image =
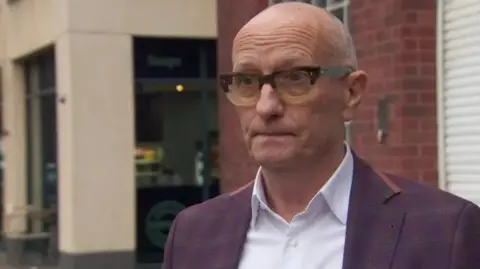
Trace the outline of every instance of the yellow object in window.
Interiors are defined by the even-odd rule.
[[[144,153],[144,159],[148,161],[154,161],[156,158],[156,154],[154,150],[146,150]]]

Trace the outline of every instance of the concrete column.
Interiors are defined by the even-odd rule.
[[[58,106],[59,180],[59,228],[60,268],[102,268],[129,269],[134,268],[135,234],[135,194],[136,190],[134,178],[134,128],[132,44],[130,35],[119,34],[80,33],[69,33],[61,36],[56,43],[57,84],[59,101]]]
[[[3,109],[3,122],[6,135],[2,138],[2,142],[4,149],[4,171],[3,194],[3,229],[5,233],[6,245],[9,256],[16,260],[11,254],[16,254],[17,259],[19,253],[17,235],[26,230],[26,218],[21,216],[11,216],[18,209],[23,209],[26,205],[27,199],[26,157],[25,102],[25,94],[23,68],[18,64],[9,59],[4,62],[2,67]]]

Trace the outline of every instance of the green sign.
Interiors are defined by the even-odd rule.
[[[145,229],[147,237],[153,245],[163,249],[168,235],[169,230],[172,224],[172,218],[176,215],[186,207],[184,205],[176,201],[168,201],[160,202],[151,208],[146,217],[145,222]]]

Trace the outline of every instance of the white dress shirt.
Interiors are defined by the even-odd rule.
[[[290,224],[271,210],[267,204],[261,181],[261,167],[257,173],[252,196],[252,218],[238,269],[342,269],[349,198],[353,174],[353,158],[349,146],[342,162],[328,181],[311,200],[304,211],[294,216]]]

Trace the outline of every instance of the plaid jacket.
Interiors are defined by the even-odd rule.
[[[411,180],[401,178],[379,172],[355,156],[354,173],[347,224],[343,269],[480,269],[480,208],[468,201],[434,188],[423,186]],[[224,195],[186,209],[177,216],[168,236],[164,257],[164,269],[237,269],[251,217],[252,183],[235,192]]]

